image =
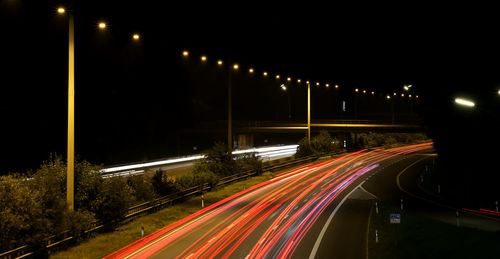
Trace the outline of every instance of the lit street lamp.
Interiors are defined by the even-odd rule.
[[[472,101],[466,99],[460,98],[455,98],[455,103],[456,103],[463,106],[470,107],[474,107],[475,105],[476,104]]]
[[[75,81],[74,68],[75,61],[74,50],[74,19],[71,11],[68,15],[69,19],[69,26],[68,69],[68,116],[67,139],[67,191],[66,198],[67,206],[69,210],[74,210],[74,106],[75,98],[74,85]],[[60,7],[56,10],[60,14],[66,13],[65,8]]]
[[[291,120],[291,107],[290,98],[290,94],[291,93],[287,92],[288,102],[288,119]],[[283,91],[287,91],[287,87],[283,84],[280,85],[282,86],[280,86]]]

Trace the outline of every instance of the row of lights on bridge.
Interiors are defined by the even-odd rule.
[[[199,59],[203,62],[207,62],[208,59],[206,55],[202,55]],[[190,55],[189,51],[185,50],[183,51],[182,52],[182,56],[187,57]],[[255,73],[255,69],[251,67],[247,70],[250,74],[254,74]],[[240,68],[238,64],[236,63],[237,64],[233,64],[232,68],[235,70],[239,70]],[[217,60],[217,65],[221,67],[224,63],[221,59]],[[268,71],[263,71],[262,74],[263,77],[268,77],[269,75]],[[411,94],[406,95],[402,92],[399,96],[403,97],[408,96],[406,97],[412,98]],[[286,81],[290,83],[293,81],[292,77],[286,77]],[[299,84],[303,81],[299,78],[297,78],[295,82]],[[321,82],[314,82],[317,87],[321,86]],[[276,79],[281,79],[281,75],[277,74],[275,76]],[[327,88],[331,87],[329,83],[325,83],[324,86]],[[354,91],[356,93],[360,92],[360,88],[355,88]],[[335,84],[332,88],[339,89],[339,85]],[[387,93],[386,98],[387,99],[391,99],[391,95]],[[371,95],[375,95],[375,91],[370,91]],[[365,94],[367,93],[367,90],[362,90],[362,93]],[[310,84],[311,82],[307,80],[305,82],[306,84]],[[395,92],[394,91],[393,96],[397,96],[399,95]],[[405,90],[408,91],[408,86],[404,86]],[[415,98],[419,98],[419,96],[415,94]],[[287,89],[285,88],[281,87],[283,88],[281,89]]]

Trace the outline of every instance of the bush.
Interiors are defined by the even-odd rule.
[[[204,184],[208,183],[210,187],[215,187],[218,181],[219,177],[215,174],[209,171],[199,171],[191,174],[186,174],[179,176],[181,177],[176,178],[176,183],[184,189],[188,189],[194,187]]]
[[[124,177],[112,177],[104,179],[96,199],[91,202],[92,212],[95,213],[97,219],[101,220],[105,224],[112,228],[116,226],[119,221],[123,220],[126,215],[127,210],[132,204],[134,200],[132,194],[132,190]]]
[[[307,136],[299,141],[297,151],[294,157],[303,157],[315,154],[316,155],[322,155],[343,149],[341,145],[340,146],[340,141],[332,138],[330,134],[326,130],[322,130],[319,134],[311,138],[311,145],[309,146],[307,142]]]
[[[175,179],[167,176],[161,169],[156,171],[154,175],[151,179],[152,185],[154,190],[157,195],[161,196],[165,196],[174,193],[178,192],[180,188],[179,188],[178,184],[175,183]]]
[[[195,166],[193,173],[207,172],[211,172],[215,174],[220,177],[229,176],[240,172],[241,168],[235,160],[233,155],[229,152],[227,146],[222,143],[216,143],[213,148],[209,149],[204,152],[205,158],[201,159]]]
[[[154,188],[152,184],[152,179],[149,177],[143,174],[139,175],[134,175],[127,178],[127,182],[130,187],[131,187],[132,193],[131,193],[133,197],[134,197],[136,201],[145,201],[152,200],[155,196],[155,192]]]
[[[254,172],[258,175],[261,175],[263,172],[263,168],[262,161],[254,154],[256,153],[252,153],[248,155],[241,156],[237,159],[237,163],[241,164],[239,166],[242,170],[243,171],[250,171]]]

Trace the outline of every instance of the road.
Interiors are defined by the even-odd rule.
[[[402,160],[412,153],[425,151],[432,148],[430,142],[406,147],[391,149],[364,150],[319,163],[307,165],[282,173],[267,181],[227,198],[137,241],[111,254],[107,258],[260,258],[330,258],[334,256],[357,258],[366,256],[366,235],[371,195],[358,187],[388,164]]]
[[[198,154],[190,156],[169,158],[146,162],[126,164],[127,165],[118,165],[105,168],[100,170],[104,178],[119,176],[127,176],[137,174],[150,173],[161,169],[170,176],[174,176],[186,173],[192,170],[199,159],[203,158],[204,154]],[[278,145],[276,146],[271,146],[259,147],[232,151],[233,155],[240,155],[253,153],[265,163],[266,162],[277,160],[290,157],[296,153],[297,145]]]

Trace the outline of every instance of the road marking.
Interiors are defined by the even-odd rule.
[[[406,170],[410,168],[417,163],[425,159],[427,159],[430,157],[424,157],[420,159],[411,164],[405,168],[397,175],[396,180],[397,187],[403,192],[410,196],[414,197],[414,198],[422,200],[445,208],[453,210],[456,210],[456,208],[451,207],[447,205],[442,204],[416,195],[407,191],[403,189],[400,183],[400,177]]]
[[[379,199],[377,196],[368,191],[362,186],[360,186],[360,189],[367,193],[368,194],[372,196],[376,199]]]
[[[366,182],[364,181],[363,181],[344,197],[334,210],[329,217],[327,221],[324,225],[314,245],[310,255],[308,259],[314,259],[319,248],[319,246],[327,229],[330,224],[330,223],[337,212],[342,205],[353,192],[363,184]]]

